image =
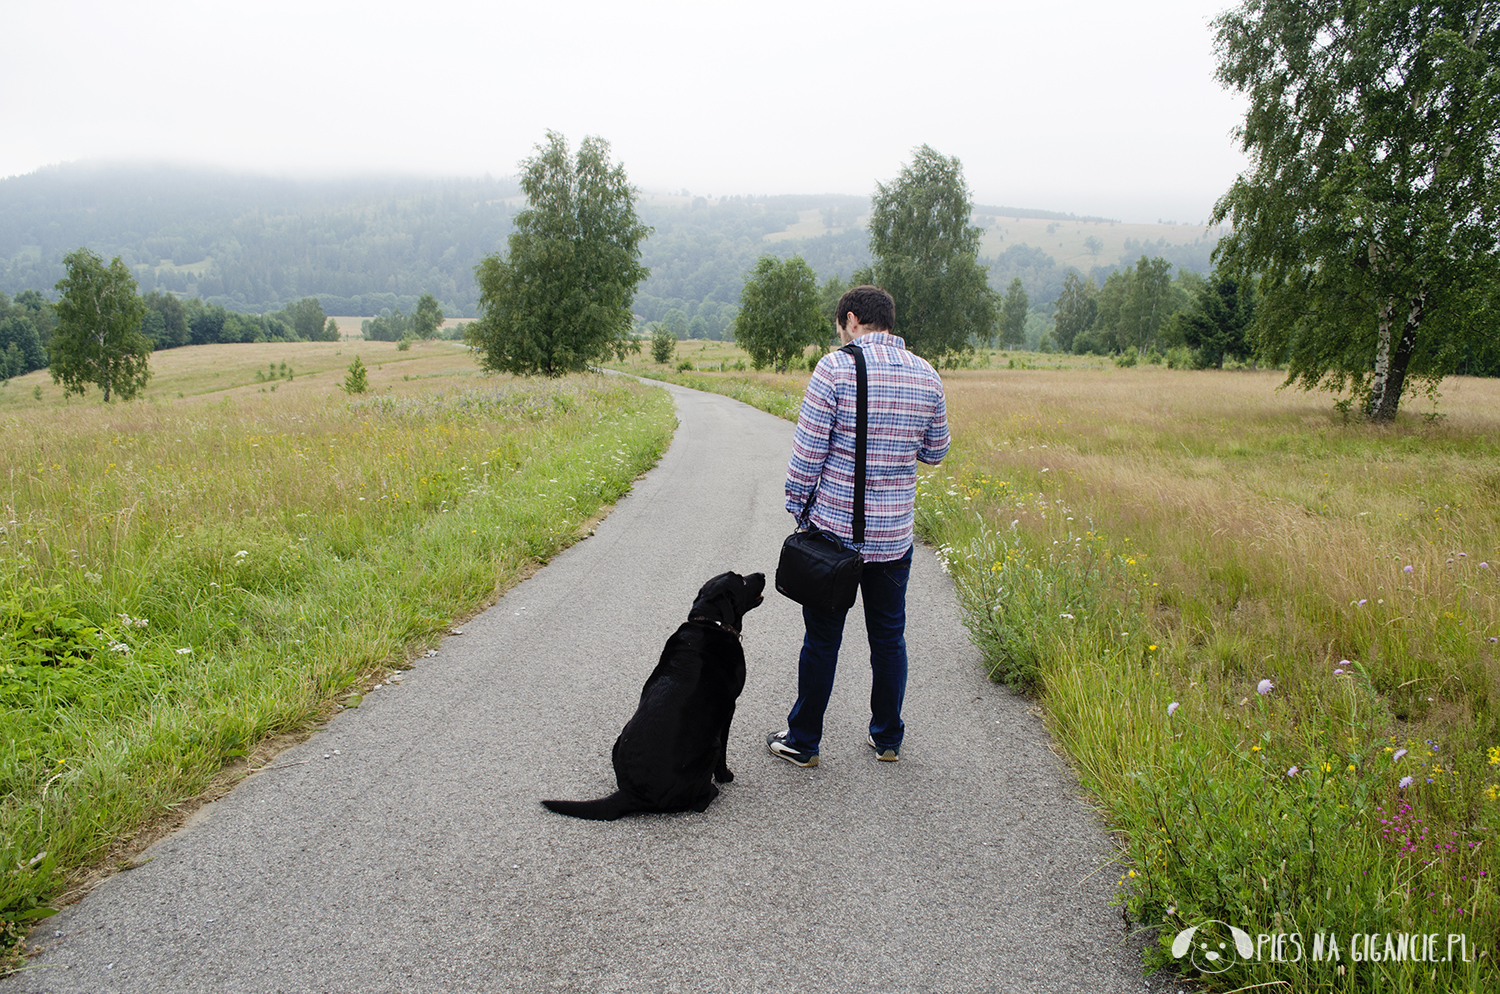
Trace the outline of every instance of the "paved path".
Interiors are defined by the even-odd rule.
[[[909,595],[911,667],[903,761],[878,764],[864,741],[869,681],[859,611],[852,612],[819,768],[801,771],[765,753],[763,733],[781,727],[793,696],[801,614],[775,591],[744,622],[749,674],[728,753],[736,778],[705,813],[586,823],[545,812],[540,797],[594,798],[614,789],[608,753],[661,649],[703,580],[725,570],[771,572],[788,525],[780,490],[793,429],[786,422],[718,396],[673,387],[681,425],[666,456],[596,530],[419,662],[400,685],[369,693],[360,709],[346,712],[149,851],[153,862],[107,880],[85,900],[49,920],[33,939],[52,946],[0,991],[73,992],[802,991],[1140,992],[1148,988],[1108,895],[1116,877],[1105,838],[1027,704],[986,680],[960,623],[954,593],[930,549],[917,549]]]

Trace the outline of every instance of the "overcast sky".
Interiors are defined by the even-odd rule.
[[[264,0],[254,3],[164,0],[0,0],[6,45],[0,64],[0,178],[78,159],[140,159],[207,163],[276,174],[380,172],[510,176],[550,128],[576,143],[588,134],[603,136],[640,189],[714,195],[833,192],[866,195],[893,177],[922,143],[960,159],[976,202],[1110,216],[1130,221],[1201,221],[1246,163],[1232,135],[1245,104],[1215,83],[1210,19],[1231,5],[1227,0],[1077,0],[1064,4],[931,0],[921,3],[764,0],[754,3],[576,1],[567,3]]]

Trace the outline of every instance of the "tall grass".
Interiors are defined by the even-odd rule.
[[[1493,836],[1500,827],[1500,723],[1491,697],[1500,685],[1500,382],[1458,379],[1445,387],[1456,402],[1443,418],[1408,412],[1394,429],[1346,423],[1323,397],[1276,392],[1277,375],[1123,370],[1109,373],[948,374],[945,378],[957,442],[945,474],[924,484],[919,514],[958,583],[972,631],[997,675],[1042,695],[1051,729],[1102,804],[1121,839],[1121,898],[1134,922],[1156,933],[1147,964],[1192,970],[1169,946],[1182,929],[1219,919],[1255,935],[1297,935],[1306,948],[1298,960],[1287,945],[1278,962],[1271,948],[1204,981],[1218,990],[1268,983],[1295,990],[1480,990],[1496,983],[1492,962],[1500,932]],[[1417,934],[1458,935],[1473,962],[1351,959],[1352,935]],[[1339,936],[1341,961],[1311,960],[1312,942],[1319,933]]]
[[[1467,991],[1496,990],[1500,797],[1500,381],[1450,379],[1438,404],[1413,397],[1393,428],[1350,422],[1324,396],[1277,390],[1281,374],[1140,369],[944,371],[955,446],[944,468],[920,478],[917,525],[941,551],[964,604],[966,620],[995,677],[1039,696],[1052,732],[1105,814],[1119,841],[1119,895],[1133,927],[1150,931],[1146,966],[1176,969],[1217,990]],[[1203,972],[1171,946],[1183,930],[1218,920],[1242,929],[1256,944],[1252,955],[1219,973]]]
[[[0,913],[12,935],[115,842],[199,791],[221,767],[268,735],[301,726],[371,672],[390,666],[582,534],[593,514],[623,494],[665,448],[674,422],[670,400],[659,391],[596,375],[549,382],[477,379],[469,366],[413,381],[375,372],[376,396],[350,401],[327,375],[321,388],[240,388],[219,398],[125,405],[14,403],[0,417],[0,786]]]

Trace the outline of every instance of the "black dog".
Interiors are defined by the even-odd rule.
[[[727,739],[737,700],[746,680],[745,657],[738,633],[744,614],[763,602],[764,573],[742,576],[731,572],[714,577],[701,587],[687,621],[668,639],[657,666],[644,685],[638,709],[615,742],[612,757],[619,789],[611,795],[594,801],[545,800],[541,803],[554,812],[585,819],[611,820],[636,812],[704,811],[719,792],[713,782],[726,783],[734,778],[726,763]]]

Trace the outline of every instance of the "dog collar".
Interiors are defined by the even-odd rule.
[[[693,616],[689,618],[689,622],[698,622],[710,624],[720,628],[732,634],[739,639],[741,633],[733,627],[716,620],[701,616]]]

